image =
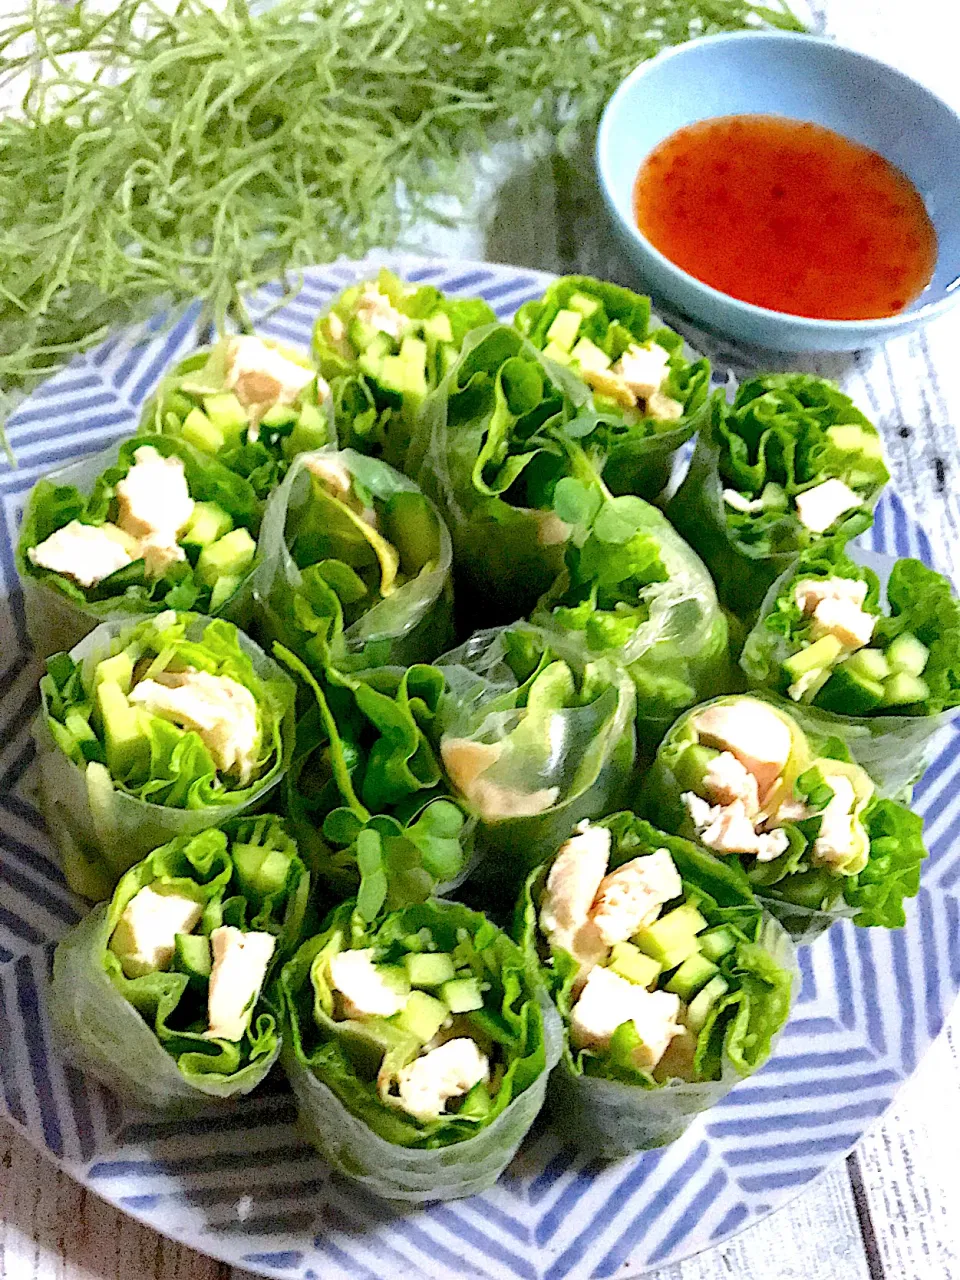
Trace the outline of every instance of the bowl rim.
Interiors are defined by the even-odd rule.
[[[753,30],[700,36],[672,47],[641,63],[622,80],[606,104],[598,128],[595,150],[595,162],[602,192],[611,213],[639,245],[675,283],[694,286],[710,299],[725,306],[746,319],[786,322],[810,333],[872,334],[924,324],[951,308],[960,300],[960,272],[941,298],[893,315],[859,320],[810,317],[765,307],[739,299],[701,280],[677,265],[656,248],[637,226],[632,216],[628,218],[612,194],[608,173],[609,138],[615,122],[636,85],[656,67],[685,56],[692,50],[705,46],[717,46],[747,41],[772,45],[787,42],[830,48],[842,57],[868,64],[878,69],[889,78],[903,82],[916,92],[933,100],[953,116],[960,132],[960,114],[950,104],[919,81],[882,60],[820,35],[766,30]]]

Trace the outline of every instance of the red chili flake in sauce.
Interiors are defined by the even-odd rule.
[[[726,294],[773,310],[817,318],[857,320],[894,315],[915,299],[930,282],[937,256],[936,234],[920,194],[907,177],[879,154],[822,126],[775,116],[743,115],[709,119],[681,129],[666,139],[643,161],[634,186],[634,209],[638,227],[659,251],[687,272]]]

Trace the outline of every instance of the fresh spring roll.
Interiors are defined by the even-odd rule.
[[[690,470],[667,509],[669,519],[705,561],[716,582],[721,602],[743,620],[751,620],[769,587],[798,552],[830,538],[846,542],[869,527],[878,495],[889,478],[878,431],[834,384],[809,374],[769,374],[743,383],[730,406],[719,392],[711,401],[709,417],[701,429]]]
[[[526,955],[541,968],[562,1017],[565,1033],[561,1063],[551,1080],[549,1105],[560,1136],[610,1160],[678,1138],[695,1116],[717,1103],[736,1083],[763,1065],[789,1012],[794,965],[793,948],[783,928],[763,912],[738,864],[719,860],[684,839],[664,834],[627,811],[594,824],[582,823],[549,862],[530,874],[517,911],[517,934]]]
[[[650,299],[619,286],[581,275],[557,279],[540,299],[523,304],[513,321],[517,329],[551,360],[568,368],[573,375],[590,387],[598,422],[591,437],[604,454],[603,480],[612,493],[656,497],[669,481],[673,454],[696,430],[698,412],[707,401],[711,369],[707,359],[687,359],[682,338],[666,326],[651,328]]]
[[[453,636],[452,548],[449,534],[434,504],[422,494],[415,483],[382,461],[348,450],[331,449],[300,455],[266,507],[260,543],[261,552],[253,583],[259,625],[270,640],[280,640],[321,676],[331,663],[359,666],[402,665],[431,660],[449,646]]]
[[[279,818],[263,814],[176,839],[152,852],[123,876],[110,900],[100,903],[56,948],[49,1002],[52,1019],[75,1062],[135,1104],[179,1111],[252,1091],[268,1074],[280,1051],[280,1009],[271,988],[275,973],[301,941],[311,882],[293,841]]]
[[[681,711],[729,684],[728,622],[718,603],[712,579],[697,555],[684,543],[660,511],[635,496],[607,498],[576,480],[565,479],[558,484],[554,500],[555,511],[576,529],[566,551],[566,568],[538,605],[531,620],[554,636],[561,649],[573,642],[592,659],[606,657],[627,667],[636,688],[638,729],[641,745],[652,751]]]
[[[457,903],[437,900],[395,911],[368,924],[347,903],[336,910],[322,933],[304,944],[280,975],[286,1027],[282,1059],[307,1133],[330,1164],[382,1197],[414,1203],[466,1197],[488,1189],[505,1169],[542,1106],[548,1075],[559,1059],[560,1023],[536,972],[505,933],[480,914]]]
[[[595,424],[563,393],[560,370],[554,379],[539,352],[508,325],[492,325],[470,333],[458,361],[423,406],[408,459],[408,474],[415,474],[424,491],[437,502],[453,536],[457,611],[472,624],[490,625],[528,614],[562,569],[565,546],[572,530],[553,511],[556,484],[565,477],[596,485],[596,471],[580,443],[581,430],[589,432]],[[581,396],[590,398],[585,385]]]
[[[266,338],[245,334],[221,338],[214,346],[201,349],[179,363],[165,378],[144,410],[140,432],[186,440],[203,454],[215,457],[228,469],[248,479],[260,499],[267,498],[297,454],[335,443],[330,389],[306,354]]]
[[[739,659],[751,687],[790,700],[799,723],[810,733],[838,737],[884,792],[893,795],[920,777],[931,740],[960,706],[960,605],[947,579],[914,558],[891,562],[884,592],[876,572],[851,560],[840,544],[829,543],[807,550],[771,587]]]
[[[249,483],[180,440],[132,438],[102,453],[85,458],[38,481],[27,500],[15,559],[23,587],[28,631],[42,657],[72,647],[99,623],[172,608],[224,615],[242,624],[250,605],[249,575],[254,560],[262,507]]]
[[[642,784],[641,798],[646,816],[668,831],[693,839],[719,856],[739,859],[756,894],[798,942],[811,939],[839,917],[851,917],[858,926],[901,927],[905,921],[903,899],[917,894],[924,851],[921,818],[894,800],[880,797],[866,770],[850,762],[839,739],[810,740],[790,713],[755,697],[737,695],[713,700],[684,714],[669,732]]]
[[[155,617],[101,625],[70,652],[52,656],[40,684],[42,707],[35,724],[42,800],[47,823],[59,847],[67,880],[73,890],[97,901],[109,897],[121,875],[150,851],[177,836],[189,836],[223,822],[263,799],[284,773],[294,748],[294,682],[242,632],[225,620],[168,611]]]
[[[456,359],[466,334],[473,328],[494,322],[497,316],[482,299],[447,298],[433,286],[407,284],[384,268],[376,278],[348,287],[318,319],[314,327],[313,350],[323,375],[331,381],[339,442],[382,459],[404,471],[413,422],[426,395],[436,387]]]
[[[360,917],[366,920],[446,891],[461,883],[472,867],[474,822],[453,795],[429,739],[444,686],[443,675],[435,666],[377,667],[354,676],[331,668],[322,687],[296,655],[278,645],[274,650],[312,692],[315,703],[299,718],[294,758],[285,784],[286,810],[304,858],[314,876],[340,898],[356,895]]]
[[[551,647],[550,635],[526,624],[479,633],[438,662],[447,683],[435,727],[442,763],[458,797],[478,822],[479,876],[495,890],[505,890],[512,900],[530,869],[555,850],[577,821],[606,813],[622,804],[635,760],[635,692],[627,671],[609,660],[563,657]]]

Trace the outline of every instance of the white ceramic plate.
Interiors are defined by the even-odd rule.
[[[779,1206],[845,1153],[887,1105],[939,1029],[960,985],[960,793],[952,784],[960,751],[960,734],[951,731],[916,794],[916,806],[926,815],[930,856],[905,929],[894,933],[837,925],[800,956],[804,984],[774,1059],[669,1147],[607,1167],[592,1164],[539,1126],[529,1138],[507,1174],[493,1190],[472,1200],[404,1212],[371,1197],[329,1170],[296,1133],[294,1109],[280,1079],[228,1111],[181,1123],[123,1112],[110,1093],[66,1067],[51,1042],[43,997],[52,948],[84,907],[66,888],[32,795],[30,721],[37,707],[37,667],[28,649],[12,552],[23,497],[40,474],[134,430],[140,405],[171,361],[197,343],[196,313],[137,347],[117,338],[75,363],[35,393],[16,415],[9,431],[20,469],[0,469],[4,533],[0,543],[0,1110],[82,1184],[160,1231],[208,1254],[268,1276],[344,1280],[494,1277],[498,1280],[588,1280],[630,1276],[714,1245]],[[503,319],[545,287],[547,276],[509,267],[385,256],[379,260],[411,279],[488,299]],[[264,321],[262,331],[306,346],[316,312],[347,283],[372,273],[370,261],[308,271],[298,297]],[[862,541],[869,550],[931,559],[929,539],[889,491],[878,505],[875,527]]]

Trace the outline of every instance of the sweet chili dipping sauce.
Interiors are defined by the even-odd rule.
[[[739,115],[705,120],[681,129],[663,141],[640,166],[634,189],[634,211],[639,230],[671,261],[699,279],[731,296],[777,311],[818,318],[857,320],[895,315],[917,297],[930,282],[937,255],[936,234],[919,193],[905,175],[877,153],[826,128],[777,116]]]

